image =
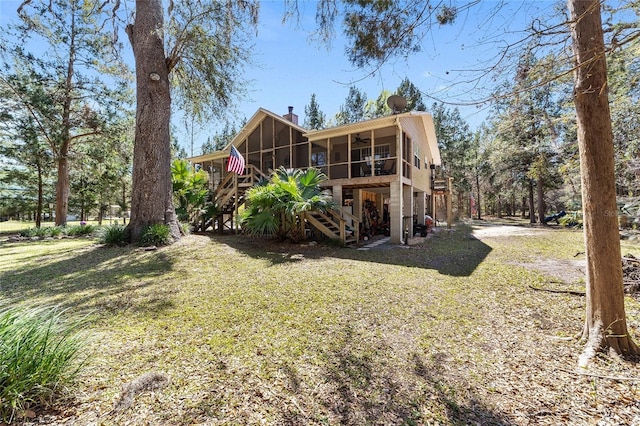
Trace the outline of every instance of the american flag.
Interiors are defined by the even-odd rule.
[[[243,157],[237,149],[232,145],[230,151],[230,155],[228,161],[227,172],[233,172],[240,175],[244,174],[245,165],[245,161]]]

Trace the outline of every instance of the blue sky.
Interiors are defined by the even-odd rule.
[[[300,1],[302,15],[299,23],[281,23],[285,5],[280,0],[261,1],[259,34],[255,40],[255,60],[260,66],[245,70],[249,82],[249,97],[236,105],[241,117],[250,118],[260,106],[277,114],[286,114],[288,106],[293,106],[302,125],[304,118],[304,109],[314,93],[321,109],[329,119],[334,116],[344,102],[351,85],[355,85],[371,99],[376,99],[383,89],[394,91],[406,76],[425,94],[424,100],[428,108],[434,101],[431,97],[450,103],[450,107],[458,107],[473,129],[479,126],[487,116],[488,105],[466,105],[490,95],[491,79],[473,80],[482,73],[459,71],[483,69],[493,65],[506,41],[518,39],[522,36],[520,32],[531,17],[550,12],[555,2],[547,0],[506,2],[494,0],[484,0],[468,12],[461,13],[453,26],[434,26],[434,30],[424,38],[423,50],[407,59],[395,59],[373,75],[366,69],[358,69],[349,63],[344,53],[346,41],[341,36],[341,27],[336,27],[337,37],[329,48],[309,39],[309,34],[315,30],[315,1]],[[501,4],[500,11],[494,13]]]
[[[340,35],[341,27],[336,27],[337,38],[333,42],[330,49],[310,40],[308,35],[315,30],[315,1],[300,1],[301,18],[299,22],[281,23],[285,5],[279,0],[262,0],[260,11],[260,21],[254,49],[256,66],[246,69],[248,97],[233,105],[239,118],[250,118],[260,106],[277,114],[286,114],[288,105],[293,107],[302,125],[304,118],[304,110],[314,92],[321,109],[329,119],[338,112],[346,97],[351,85],[355,85],[371,99],[376,99],[383,89],[394,91],[406,76],[425,94],[425,103],[429,106],[434,102],[429,96],[449,102],[451,107],[458,106],[464,117],[474,129],[483,121],[488,112],[487,105],[465,106],[490,94],[491,79],[475,80],[479,72],[463,73],[458,70],[484,69],[492,64],[505,42],[522,36],[518,33],[532,16],[550,12],[555,2],[546,0],[530,1],[508,1],[497,13],[493,13],[497,5],[505,2],[494,0],[484,0],[468,12],[461,13],[453,26],[435,26],[433,31],[424,38],[422,51],[407,59],[394,60],[373,75],[369,75],[370,70],[353,68],[344,55],[345,41]],[[200,127],[194,132],[194,155],[200,154],[199,147],[209,136],[219,130],[222,124],[218,121],[213,121],[208,125]],[[15,11],[22,1],[12,0],[0,0],[0,26],[15,18]],[[191,135],[178,114],[174,112],[174,125],[178,132],[177,137],[183,147],[191,154]],[[125,42],[125,50],[132,48]]]

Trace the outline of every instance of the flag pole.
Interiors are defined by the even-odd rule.
[[[236,172],[234,175],[234,192],[235,190],[234,199],[234,211],[235,221],[234,226],[236,236],[238,233],[238,228],[237,224],[238,220],[238,175]]]

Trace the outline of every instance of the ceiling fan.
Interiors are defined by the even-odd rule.
[[[370,143],[371,138],[362,138],[358,132],[355,136],[354,144],[367,144],[369,141]]]

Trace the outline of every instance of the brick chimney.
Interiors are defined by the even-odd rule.
[[[293,113],[293,106],[288,106],[288,114],[285,114],[283,117],[296,125],[298,125],[298,117],[297,115]]]

